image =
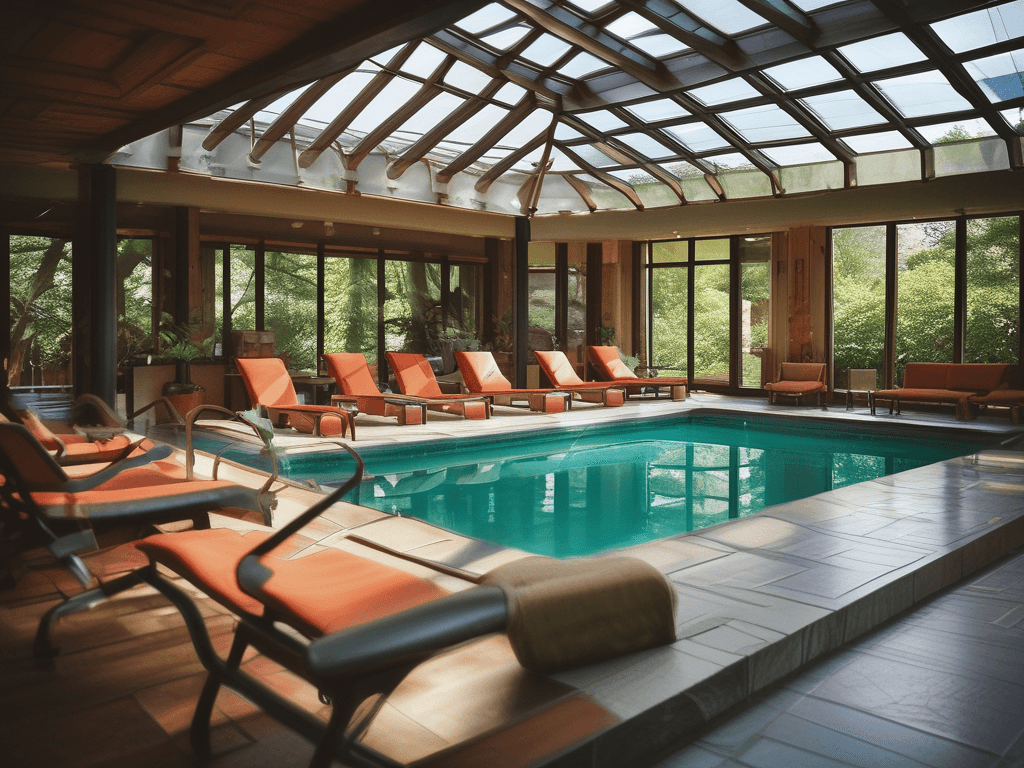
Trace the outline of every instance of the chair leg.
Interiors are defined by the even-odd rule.
[[[194,754],[202,758],[209,758],[212,753],[210,729],[215,702],[222,684],[221,676],[217,672],[210,671],[196,705],[189,731],[190,744]],[[243,632],[236,632],[225,663],[227,668],[233,671],[239,668],[248,644]]]
[[[137,570],[122,576],[67,599],[47,611],[40,620],[33,646],[33,652],[36,659],[42,661],[52,658],[59,654],[59,649],[52,643],[50,635],[58,619],[79,611],[89,609],[117,594],[142,582],[142,578]]]

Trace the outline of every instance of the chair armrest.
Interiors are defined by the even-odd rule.
[[[146,465],[155,461],[167,458],[173,453],[173,447],[166,445],[161,445],[153,448],[138,456],[122,458],[100,471],[85,477],[72,479],[67,481],[56,488],[33,488],[38,491],[53,490],[68,493],[78,493],[90,490],[113,478],[124,471]],[[132,450],[138,447],[139,442],[128,447]]]
[[[305,665],[314,680],[338,682],[417,661],[444,649],[483,635],[503,630],[508,616],[504,592],[498,587],[474,587],[363,625],[340,631],[314,641],[306,648]]]

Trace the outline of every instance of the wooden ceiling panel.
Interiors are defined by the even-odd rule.
[[[386,5],[370,0],[41,0],[5,0],[5,30],[0,47],[0,164],[70,165],[79,162],[99,162],[125,144],[175,124],[195,119],[239,102],[281,92],[345,70],[369,56],[413,39],[434,33],[486,4],[486,0],[390,0]]]

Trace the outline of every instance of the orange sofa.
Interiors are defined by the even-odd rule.
[[[995,400],[985,404],[985,398],[996,393],[1008,391],[1007,377],[1009,364],[972,363],[907,363],[904,373],[903,388],[876,391],[871,398],[871,413],[875,414],[878,401],[888,401],[890,415],[894,410],[899,416],[901,404],[908,402],[922,402],[954,405],[956,409],[956,419],[961,420],[974,418],[970,406],[972,402],[981,404],[1006,405]],[[1023,397],[1024,393],[1017,393]]]

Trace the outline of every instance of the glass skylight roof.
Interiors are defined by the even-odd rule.
[[[964,14],[951,19],[930,24],[932,28],[949,48],[956,53],[972,50],[1004,41],[1024,36],[1024,0],[1017,0],[997,7]]]
[[[412,40],[366,59],[314,101],[305,84],[265,106],[241,104],[207,118],[203,149],[223,175],[259,181],[263,168],[245,158],[271,124],[298,119],[290,136],[275,130],[278,153],[296,152],[296,166],[308,170],[322,152],[335,153],[335,162],[316,165],[318,187],[422,200],[435,199],[434,178],[471,192],[439,195],[438,202],[517,215],[527,214],[520,192],[548,159],[536,208],[545,213],[566,210],[577,196],[576,210],[676,205],[680,193],[661,181],[656,166],[679,179],[684,200],[712,203],[724,199],[813,192],[853,183],[861,155],[871,155],[871,183],[883,183],[888,166],[893,181],[905,181],[932,164],[915,161],[915,152],[933,152],[938,175],[954,148],[930,149],[951,142],[985,142],[981,158],[998,155],[1002,165],[979,163],[956,173],[1004,166],[1024,171],[1024,0],[948,16],[955,3],[901,2],[899,19],[869,0],[511,0],[488,4],[422,40]],[[232,131],[212,131],[235,110],[249,108],[254,118],[234,121]],[[441,66],[449,67],[440,82],[424,85]],[[155,158],[160,152],[140,151],[120,158]],[[623,195],[618,179],[642,188]],[[925,44],[930,29],[946,45]],[[787,15],[784,31],[769,22]],[[345,155],[356,158],[350,167],[339,162]],[[211,173],[210,163],[189,171]],[[360,162],[375,153],[378,162]]]
[[[926,55],[909,40],[903,33],[898,32],[841,47],[837,50],[861,72],[870,72],[926,60]]]
[[[998,102],[1024,96],[1024,48],[1015,51],[999,54],[965,63],[965,67],[982,89],[991,102]]]
[[[941,114],[971,109],[970,102],[958,94],[940,72],[932,71],[878,81],[876,85],[905,117],[916,117]]]

